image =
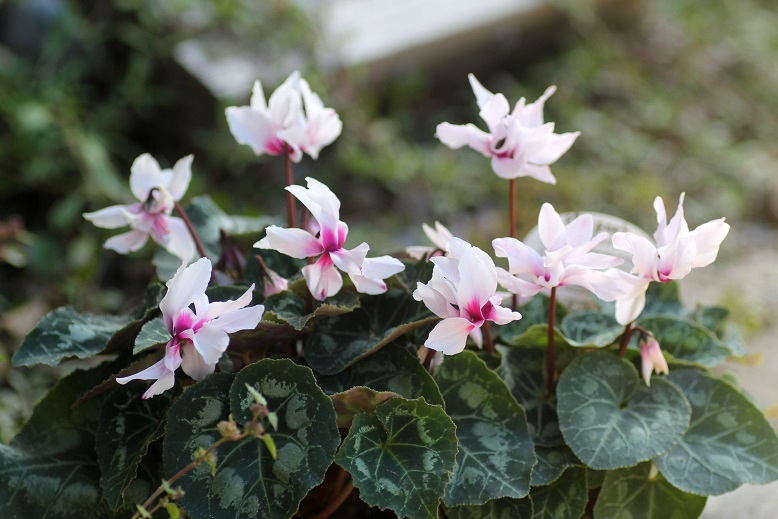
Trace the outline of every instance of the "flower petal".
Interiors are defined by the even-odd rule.
[[[328,297],[336,294],[342,287],[342,276],[335,267],[328,255],[324,254],[316,263],[302,267],[302,272],[309,290],[315,299],[322,301]]]
[[[630,253],[633,266],[631,273],[654,278],[657,276],[658,264],[658,252],[656,247],[648,239],[629,232],[616,232],[612,237],[612,241],[614,248]]]
[[[193,155],[189,155],[178,160],[172,169],[172,173],[167,186],[167,190],[176,202],[182,199],[188,188],[191,178],[191,167],[193,160]]]
[[[435,136],[446,146],[452,149],[458,149],[466,145],[488,158],[492,154],[490,147],[492,138],[491,135],[481,130],[472,124],[460,125],[456,125],[446,122],[437,125]]]
[[[483,109],[484,106],[490,101],[494,94],[481,85],[481,84],[472,73],[468,75],[468,79],[476,99],[479,109]]]
[[[210,280],[212,266],[210,260],[206,258],[201,258],[188,266],[181,265],[172,279],[167,282],[168,289],[159,306],[167,323],[178,313],[203,295]]]
[[[365,259],[362,265],[362,274],[368,278],[385,279],[402,272],[405,268],[405,266],[402,262],[395,258],[386,255],[383,256]]]
[[[122,227],[129,225],[131,221],[126,214],[136,212],[139,208],[139,204],[133,204],[131,205],[115,205],[93,212],[87,213],[83,213],[83,217],[98,227],[102,228],[111,229]]]
[[[266,237],[254,244],[254,247],[265,249],[272,249],[297,259],[301,259],[309,257],[315,257],[323,252],[323,248],[318,240],[305,230],[294,228],[287,229],[272,225],[266,229]]]
[[[194,241],[184,221],[181,218],[162,215],[157,216],[163,219],[168,230],[168,234],[161,240],[152,232],[152,237],[169,252],[179,258],[184,262],[188,262],[195,254],[196,248]]]
[[[146,232],[139,230],[131,230],[131,231],[114,236],[108,239],[104,244],[104,248],[113,250],[119,253],[124,254],[138,250],[144,246],[148,238],[148,234]]]
[[[238,143],[250,146],[256,155],[261,155],[265,153],[273,155],[278,155],[280,151],[275,149],[279,146],[272,146],[276,139],[271,122],[267,115],[246,106],[236,107],[234,106],[226,108],[225,113],[230,131]]]
[[[568,238],[565,226],[561,218],[552,205],[548,203],[544,203],[541,208],[538,221],[538,230],[541,241],[545,247],[547,252],[559,250],[568,244]]]
[[[206,363],[203,358],[194,347],[190,345],[186,345],[183,349],[181,368],[185,373],[195,380],[201,380],[215,371],[215,364],[211,365]]]
[[[131,167],[130,184],[131,191],[140,202],[146,201],[152,188],[164,188],[167,184],[164,179],[158,162],[149,154],[145,153],[136,158]]]
[[[211,324],[218,326],[227,333],[232,333],[243,330],[251,330],[257,327],[261,319],[264,312],[264,305],[256,305],[249,307],[241,308],[230,312],[212,321]]]
[[[423,302],[427,308],[440,318],[446,318],[459,315],[457,311],[453,316],[452,314],[454,309],[444,295],[436,290],[429,284],[424,284],[417,281],[417,287],[413,294],[413,298],[417,301]]]
[[[533,149],[527,158],[528,162],[538,165],[549,165],[555,162],[565,153],[569,150],[579,136],[581,132],[569,132],[571,133],[556,134],[552,133],[544,138],[542,146]]]
[[[694,240],[696,247],[696,256],[693,262],[693,267],[703,267],[712,263],[716,258],[721,244],[728,233],[730,228],[729,224],[725,223],[724,217],[698,226],[691,234]]]
[[[370,295],[375,295],[385,293],[387,289],[387,286],[383,279],[377,278],[371,278],[361,275],[349,273],[349,276],[355,288],[358,292]]]
[[[193,333],[189,339],[192,343],[197,352],[202,358],[202,362],[212,367],[216,365],[229,344],[229,337],[225,331],[216,322],[210,322],[202,326],[197,332]],[[187,355],[187,345],[184,345],[184,355]],[[185,370],[186,373],[195,378],[193,374]],[[212,368],[209,373],[213,372]]]
[[[468,335],[476,326],[465,318],[458,317],[444,319],[438,323],[430,333],[428,339],[424,343],[426,347],[434,350],[441,351],[446,355],[453,355],[464,350]]]

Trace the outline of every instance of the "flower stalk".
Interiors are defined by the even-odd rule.
[[[287,191],[287,214],[288,224],[290,228],[296,228],[296,217],[295,198],[292,192]],[[291,148],[285,155],[285,175],[287,187],[293,185],[294,183],[291,154]]]
[[[555,330],[556,296],[556,287],[552,287],[550,294],[548,325],[547,354],[547,391],[549,398],[553,393],[556,379],[555,358]]]
[[[186,212],[179,202],[176,202],[174,207],[177,212],[184,222],[188,230],[194,241],[197,250],[201,257],[205,258],[207,255],[202,242],[199,236]],[[212,276],[213,279],[213,273]]]

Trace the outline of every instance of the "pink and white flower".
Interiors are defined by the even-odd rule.
[[[551,204],[544,203],[539,214],[538,229],[541,241],[545,249],[544,255],[515,238],[499,238],[492,241],[497,257],[508,258],[509,270],[497,267],[497,278],[501,285],[511,292],[524,297],[530,297],[545,289],[561,286],[573,285],[586,288],[602,300],[611,301],[623,293],[613,278],[600,270],[613,267],[622,263],[622,259],[590,251],[607,238],[607,233],[601,233],[593,237],[593,217],[588,214],[581,215],[566,226]]]
[[[669,374],[669,368],[661,350],[659,343],[652,335],[647,337],[641,337],[639,344],[641,359],[641,369],[644,380],[647,386],[650,386],[650,380],[652,371],[657,374]]]
[[[417,301],[421,301],[434,313],[442,319],[431,332],[425,344],[427,348],[440,351],[449,356],[461,352],[465,347],[469,335],[480,348],[482,344],[481,327],[488,321],[503,325],[521,318],[521,314],[508,308],[501,307],[502,297],[496,295],[497,281],[495,266],[491,258],[483,251],[458,238],[452,238],[446,248],[448,255],[431,258],[434,266],[431,280],[426,285],[419,282],[413,296]]]
[[[471,73],[468,77],[480,111],[479,115],[487,124],[489,132],[484,132],[472,124],[456,125],[445,122],[437,126],[436,135],[443,144],[453,149],[468,146],[491,159],[492,169],[498,176],[508,179],[529,176],[546,183],[556,184],[556,180],[548,166],[557,161],[573,144],[580,132],[554,134],[554,123],[543,123],[543,110],[545,102],[556,90],[555,86],[550,86],[537,101],[527,104],[524,98],[519,99],[512,112],[507,100],[503,94],[494,94],[482,86]]]
[[[267,102],[259,79],[255,82],[249,106],[229,107],[225,111],[230,130],[238,143],[249,145],[258,156],[263,154],[276,155],[289,155],[292,161],[297,162],[301,160],[303,152],[316,159],[322,147],[332,143],[341,134],[342,124],[334,109],[325,107],[319,96],[311,91],[309,84],[295,71],[276,89]]]
[[[163,319],[171,338],[166,345],[164,358],[143,371],[127,377],[117,378],[117,383],[124,384],[132,380],[156,380],[143,395],[144,400],[174,387],[174,371],[181,367],[185,373],[197,381],[214,372],[217,363],[229,344],[228,334],[238,331],[255,328],[261,319],[265,308],[261,305],[247,307],[252,298],[253,284],[239,299],[222,302],[209,302],[205,292],[211,276],[211,262],[206,258],[201,258],[187,267],[182,265],[171,280],[167,282],[168,291],[160,303]]]
[[[668,222],[662,197],[656,197],[654,204],[658,224],[653,243],[648,239],[629,232],[619,232],[614,234],[612,240],[615,248],[631,254],[633,266],[630,275],[617,270],[612,273],[614,279],[620,279],[625,285],[627,293],[616,300],[616,319],[622,324],[630,323],[636,319],[645,306],[645,293],[651,281],[662,283],[682,279],[694,268],[707,266],[715,261],[721,244],[728,233],[730,226],[722,218],[705,223],[691,231],[684,217],[683,206],[684,194],[681,194],[675,216]]]
[[[423,231],[435,247],[421,246],[411,246],[406,248],[406,252],[414,259],[419,260],[438,251],[445,251],[447,243],[455,236],[444,226],[436,220],[434,229],[426,224],[422,224]]]
[[[269,226],[266,230],[266,236],[253,246],[263,249],[272,249],[297,259],[319,257],[316,262],[303,267],[302,272],[310,292],[318,300],[322,300],[339,292],[343,282],[339,269],[349,275],[357,291],[369,294],[382,294],[388,289],[383,280],[402,271],[405,267],[399,260],[386,256],[366,258],[369,248],[367,243],[363,243],[350,250],[345,248],[348,226],[339,219],[340,201],[326,185],[312,178],[307,178],[307,188],[295,185],[285,188],[307,207],[316,221],[318,230],[316,234],[297,228],[281,228],[277,226]]]
[[[103,246],[123,254],[138,250],[144,246],[149,237],[186,263],[195,254],[195,244],[183,220],[170,215],[175,205],[185,194],[191,178],[192,155],[180,159],[172,169],[162,170],[156,160],[150,154],[143,154],[136,159],[131,167],[130,188],[138,202],[130,205],[115,205],[90,213],[84,213],[83,217],[98,227],[112,229],[129,225],[133,229],[108,239]]]

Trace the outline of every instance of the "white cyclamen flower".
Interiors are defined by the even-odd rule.
[[[131,167],[130,188],[138,202],[130,205],[114,205],[98,211],[83,214],[83,217],[98,227],[112,229],[129,225],[132,230],[108,239],[103,246],[123,254],[138,250],[144,246],[149,237],[185,263],[195,254],[195,245],[192,237],[183,220],[170,215],[175,205],[185,194],[191,178],[192,155],[180,159],[172,169],[162,170],[156,160],[150,154],[143,154],[136,159]]]
[[[261,319],[265,308],[261,305],[247,307],[252,298],[253,284],[239,299],[222,302],[209,302],[205,292],[211,276],[211,262],[206,258],[202,258],[187,267],[182,265],[171,280],[167,282],[168,291],[160,303],[163,319],[171,338],[166,345],[163,359],[146,369],[133,375],[116,379],[121,385],[133,380],[156,380],[143,395],[144,399],[157,395],[173,387],[175,370],[181,367],[186,374],[198,381],[214,371],[217,363],[229,344],[228,333],[255,328]]]

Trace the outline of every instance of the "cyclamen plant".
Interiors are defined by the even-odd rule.
[[[13,518],[55,516],[63,518],[160,517],[226,518],[357,517],[384,516],[376,508],[413,518],[552,517],[556,518],[699,517],[708,496],[730,492],[745,483],[763,484],[778,479],[778,437],[759,409],[731,381],[710,371],[729,357],[746,353],[722,306],[683,307],[675,281],[713,262],[730,227],[721,219],[688,229],[681,202],[669,222],[661,198],[655,201],[658,225],[653,241],[633,233],[597,234],[595,218],[585,214],[572,219],[543,203],[538,220],[540,251],[515,238],[516,179],[525,176],[552,183],[549,166],[571,146],[579,133],[554,134],[553,123],[543,123],[543,106],[554,87],[533,104],[520,100],[510,114],[507,100],[469,77],[489,134],[469,125],[439,124],[437,134],[448,147],[470,146],[490,158],[495,173],[509,180],[509,236],[493,236],[493,256],[457,237],[441,224],[423,228],[435,247],[413,247],[405,255],[368,257],[369,245],[347,246],[348,226],[340,220],[340,202],[334,192],[314,177],[296,186],[291,165],[331,144],[342,130],[338,118],[295,72],[267,100],[258,81],[248,107],[229,107],[226,119],[238,142],[250,145],[255,153],[285,156],[288,200],[287,227],[225,214],[204,196],[179,205],[189,183],[191,156],[165,171],[147,154],[133,164],[129,186],[139,202],[83,215],[99,227],[132,227],[105,245],[121,254],[136,250],[150,237],[182,264],[171,278],[158,263],[161,282],[152,280],[145,300],[130,316],[97,316],[62,307],[48,314],[26,338],[12,359],[18,367],[91,357],[95,360],[58,382],[9,445],[0,447],[0,516]],[[569,311],[556,297],[570,285],[591,293],[589,304]],[[298,228],[295,198],[311,213],[311,224]],[[631,261],[601,253],[597,247],[608,240]],[[500,287],[516,295],[506,301]]]

